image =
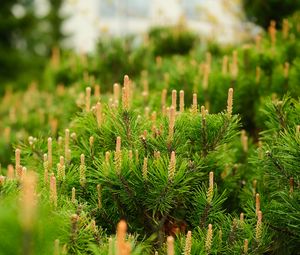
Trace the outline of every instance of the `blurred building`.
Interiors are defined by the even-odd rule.
[[[256,29],[253,25],[246,22],[244,16],[241,6],[240,0],[157,0],[67,0],[65,4],[63,12],[70,16],[64,27],[66,32],[74,35],[69,39],[69,43],[79,51],[90,51],[94,49],[95,43],[98,37],[107,34],[115,36],[121,36],[134,33],[145,33],[151,26],[160,25],[171,25],[177,22],[180,18],[185,17],[187,23],[190,28],[199,33],[203,38],[210,39],[225,43],[239,42],[244,39]]]

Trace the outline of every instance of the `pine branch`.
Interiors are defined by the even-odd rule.
[[[202,132],[201,136],[202,138],[203,152],[203,156],[206,157],[208,153],[207,142],[207,130],[206,119],[202,117],[202,129],[201,127]]]
[[[210,212],[211,208],[211,204],[206,204],[206,205],[202,214],[199,221],[199,224],[202,229],[205,229],[206,227],[206,222]]]
[[[277,159],[276,160],[270,151],[267,151],[266,154],[270,159],[273,164],[279,172],[285,176],[289,181],[290,177],[291,176],[288,176],[284,168]]]

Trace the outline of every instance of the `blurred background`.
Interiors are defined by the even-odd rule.
[[[268,27],[271,19],[278,21],[278,27],[282,19],[299,9],[300,1],[290,0],[270,0],[266,1],[256,0],[154,0],[1,0],[0,19],[0,93],[4,93],[4,89],[8,87],[21,88],[26,87],[32,80],[45,82],[42,77],[49,58],[52,54],[54,49],[60,49],[65,52],[73,52],[77,54],[92,54],[100,56],[106,50],[107,44],[115,45],[117,40],[128,42],[129,36],[131,41],[128,47],[138,47],[147,43],[151,37],[159,38],[167,34],[166,30],[155,30],[169,27],[180,26],[192,33],[192,37],[187,37],[184,43],[189,40],[196,39],[197,46],[207,45],[207,42],[213,42],[219,45],[232,45],[245,42]],[[158,44],[154,48],[154,55],[162,55],[171,49]],[[178,45],[178,48],[187,48],[187,53],[195,44],[188,46]],[[172,54],[179,52],[170,50]]]

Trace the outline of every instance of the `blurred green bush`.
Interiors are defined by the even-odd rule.
[[[61,16],[60,10],[64,0],[46,0],[49,5],[49,13],[41,17],[37,12],[34,0],[2,0],[0,12],[0,58],[0,95],[4,93],[6,87],[12,87],[19,90],[27,87],[30,82],[41,79],[41,75],[53,47],[58,47],[65,37],[61,30],[62,24],[65,18]]]
[[[177,54],[183,55],[189,53],[196,43],[198,38],[196,34],[191,31],[183,24],[180,23],[175,26],[171,27],[153,27],[149,32],[149,38],[153,48],[154,55],[159,56]]]
[[[279,25],[284,18],[292,14],[296,11],[300,9],[300,1],[296,0],[270,0],[266,1],[258,0],[243,0],[243,4],[244,10],[249,20],[261,26],[266,29],[267,29],[269,25],[271,20],[275,20]]]

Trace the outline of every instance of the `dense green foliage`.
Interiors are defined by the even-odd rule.
[[[299,101],[294,100],[289,97],[286,97],[281,100],[268,101],[263,111],[267,118],[266,124],[268,129],[262,133],[261,139],[263,144],[261,157],[253,159],[254,167],[258,170],[260,182],[259,191],[263,198],[270,202],[265,204],[266,218],[270,223],[270,228],[275,230],[276,249],[278,249],[278,253],[291,254],[295,254],[298,252],[299,242],[300,217],[299,204],[299,192],[298,188],[299,182],[299,154],[298,150],[299,146],[299,109],[300,105]]]
[[[270,0],[266,1],[256,0],[243,0],[243,6],[246,14],[250,21],[254,22],[259,25],[267,29],[271,20],[274,20],[279,23],[285,18],[300,9],[300,2],[293,0]]]
[[[187,54],[194,46],[197,40],[197,36],[193,32],[188,30],[183,23],[179,23],[179,24],[173,27],[158,27],[152,28],[149,32],[149,39],[153,46],[153,51],[154,55],[160,55],[158,56],[177,54]]]
[[[175,255],[222,254],[298,254],[300,232],[299,181],[300,110],[299,91],[300,75],[299,30],[296,25],[299,21],[299,15],[289,19],[289,31],[266,34],[252,42],[235,48],[200,47],[195,45],[185,53],[176,51],[159,53],[154,50],[156,43],[166,44],[164,40],[149,38],[142,44],[135,44],[135,37],[122,41],[105,39],[99,42],[97,55],[77,55],[71,52],[54,50],[43,76],[43,90],[34,82],[24,93],[6,89],[0,108],[0,159],[2,166],[0,178],[0,254],[102,254],[117,255],[160,254]],[[171,33],[168,40],[174,40],[174,45],[184,43]],[[206,49],[218,49],[211,55]]]
[[[31,0],[2,0],[1,5],[0,16],[1,20],[0,25],[0,84],[0,93],[2,96],[6,87],[13,87],[17,89],[26,88],[30,82],[40,80],[47,60],[51,53],[51,48],[61,46],[62,41],[65,37],[61,30],[64,17],[60,17],[60,11],[63,1],[61,0],[49,0],[49,11],[47,15],[43,16],[39,16],[36,12],[35,1]]]
[[[162,50],[172,43],[165,43],[162,34],[166,33],[171,40],[176,40],[171,36],[175,29],[153,29],[154,39],[148,39],[139,44],[135,41],[139,38],[130,37],[123,40],[117,39],[109,40],[105,38],[99,41],[97,55],[79,56],[69,53],[63,53],[59,63],[55,68],[51,62],[45,73],[43,86],[53,89],[57,83],[67,86],[80,83],[82,89],[86,86],[100,83],[102,92],[111,91],[111,85],[122,80],[122,76],[125,72],[133,79],[139,88],[144,90],[144,99],[146,104],[157,105],[158,100],[149,102],[147,98],[147,90],[158,94],[164,88],[170,90],[174,89],[178,90],[183,89],[188,97],[190,104],[193,93],[197,93],[200,104],[206,105],[210,112],[217,113],[223,109],[222,103],[226,98],[224,91],[233,86],[238,94],[238,98],[244,98],[236,102],[236,113],[241,114],[243,127],[257,138],[258,132],[263,126],[263,122],[257,119],[256,113],[261,104],[261,99],[274,93],[281,96],[288,92],[294,97],[299,97],[298,83],[299,79],[298,71],[299,67],[299,29],[295,24],[299,24],[299,15],[294,15],[286,25],[288,36],[283,32],[277,31],[275,45],[270,34],[264,34],[260,41],[247,44],[236,48],[230,47],[213,51],[215,55],[208,51],[211,47],[203,47],[187,36],[190,32],[184,28],[176,28],[176,33],[183,34],[184,41],[193,42],[194,46],[190,49],[188,54],[182,55],[178,52],[172,52],[177,54],[170,54]],[[161,49],[161,54],[155,54],[155,48]],[[174,42],[180,49],[185,48],[178,42]]]
[[[0,90],[0,94],[2,94],[4,88],[3,83],[18,78],[22,81],[22,77],[16,77],[16,73],[24,76],[29,75],[33,76],[37,74],[39,70],[35,73],[28,74],[28,71],[34,69],[40,65],[41,60],[37,55],[34,48],[39,41],[35,34],[37,27],[37,18],[35,15],[33,5],[33,1],[3,0],[1,3],[0,19],[1,17],[0,30],[0,73],[0,79],[1,85]],[[18,5],[25,13],[21,13],[19,17],[16,17],[13,13],[13,8],[16,8]],[[26,86],[20,82],[19,86]]]

